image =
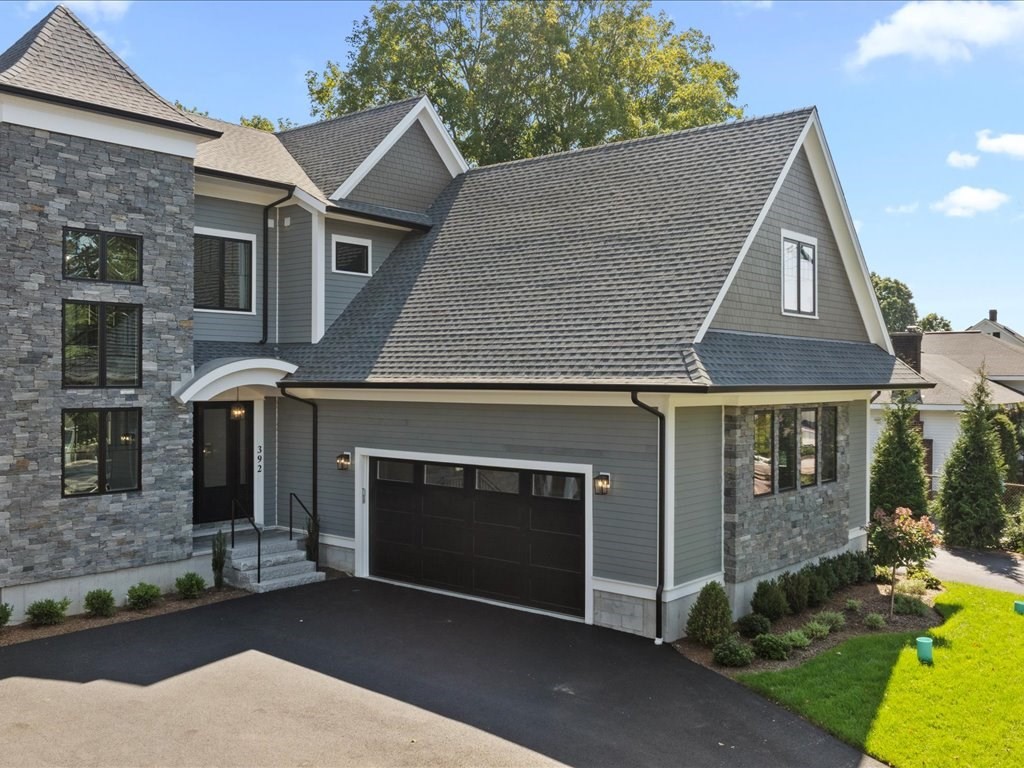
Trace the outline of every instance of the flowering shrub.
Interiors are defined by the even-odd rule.
[[[899,507],[891,514],[880,508],[875,511],[872,522],[869,527],[869,538],[873,553],[873,559],[891,570],[893,586],[890,591],[890,616],[892,615],[897,569],[902,566],[912,566],[933,557],[940,540],[927,514],[916,520],[911,510],[905,507]]]

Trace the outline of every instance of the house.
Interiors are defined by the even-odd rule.
[[[998,313],[996,309],[990,309],[988,317],[969,327],[967,331],[979,331],[1003,340],[1013,345],[1024,349],[1024,336],[998,321]]]
[[[7,264],[4,379],[14,384],[0,418],[10,448],[0,458],[0,597],[20,610],[35,596],[79,596],[92,585],[119,589],[144,578],[168,586],[176,573],[208,568],[202,540],[234,514],[267,532],[306,528],[306,510],[319,521],[321,560],[355,574],[482,599],[664,639],[679,638],[697,591],[712,579],[725,582],[739,616],[760,579],[846,549],[863,547],[867,516],[869,397],[880,389],[928,386],[920,376],[894,357],[815,109],[809,109],[482,168],[468,168],[427,98],[415,98],[273,135],[178,111],[150,89],[68,10],[59,6],[0,57],[0,239]]]
[[[994,405],[1012,407],[1024,406],[1024,346],[1018,347],[1005,338],[981,330],[957,332],[908,332],[892,334],[893,345],[897,354],[924,377],[935,384],[934,388],[922,390],[916,407],[925,448],[926,473],[931,476],[931,490],[938,491],[944,465],[959,434],[964,401],[977,382],[979,369],[985,367],[986,385]],[[884,391],[872,404],[870,443],[873,448],[884,426],[884,409],[891,401],[890,393]]]

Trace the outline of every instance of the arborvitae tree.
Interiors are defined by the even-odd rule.
[[[915,426],[916,408],[909,400],[910,392],[894,391],[892,405],[884,411],[884,427],[876,445],[871,472],[870,497],[871,509],[883,509],[891,513],[901,507],[910,508],[916,516],[922,516],[927,510],[927,478],[925,472],[925,451],[920,433]]]
[[[1018,429],[1004,409],[1000,408],[992,413],[991,422],[996,433],[1000,448],[1001,456],[1005,466],[1005,480],[1009,483],[1021,483],[1021,447],[1018,437]]]
[[[942,525],[944,541],[949,546],[987,548],[998,546],[1005,519],[1003,496],[1004,466],[997,437],[990,420],[992,408],[983,368],[965,403],[965,409],[960,421],[960,434],[951,451],[944,467],[941,489],[938,499],[938,516]]]

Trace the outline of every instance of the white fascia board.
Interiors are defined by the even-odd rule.
[[[389,133],[330,197],[334,200],[345,199],[359,184],[402,137],[415,122],[419,121],[424,128],[435,149],[453,177],[467,170],[468,165],[448,134],[439,117],[427,98],[423,97],[410,111]]]
[[[212,370],[193,380],[190,376],[187,381],[182,382],[172,394],[180,403],[209,400],[230,389],[247,386],[275,386],[278,381],[297,370],[297,365],[273,358],[252,358],[229,362]]]
[[[296,188],[293,197],[295,203],[312,214],[320,214],[322,215],[326,213],[326,204],[322,202],[303,190]],[[284,205],[292,204],[293,201],[289,201]]]
[[[276,187],[270,187],[205,175],[197,171],[195,178],[195,195],[265,206],[281,198],[285,191]]]
[[[954,412],[959,412],[964,410],[963,404],[917,404],[913,406],[917,411]],[[890,407],[892,403],[881,403],[875,402],[871,404],[871,410],[877,412],[884,412],[886,408]]]
[[[414,230],[410,227],[398,225],[377,221],[367,218],[362,218],[358,216],[333,212],[327,212],[324,216],[328,219],[353,223],[368,227],[374,227],[405,232],[410,232]]]
[[[322,214],[313,213],[311,217],[312,257],[312,265],[311,342],[317,344],[325,333],[325,302],[326,268],[325,219]]]
[[[28,127],[172,155],[195,159],[197,145],[206,141],[210,138],[134,120],[106,115],[10,94],[0,94],[0,122],[22,125]]]
[[[771,191],[744,242],[737,257],[732,266],[723,285],[699,329],[693,343],[698,343],[702,341],[729,291],[744,261],[749,250],[757,236],[763,223],[780,191],[812,125],[812,119],[809,119],[789,155]]]

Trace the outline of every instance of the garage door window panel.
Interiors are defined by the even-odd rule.
[[[476,474],[476,490],[508,494],[520,494],[520,472],[494,469],[477,469]]]
[[[411,484],[415,481],[414,464],[410,462],[392,461],[388,461],[380,460],[377,465],[377,479],[393,482],[398,482]]]
[[[533,473],[533,492],[534,496],[574,500],[582,500],[582,483],[574,476],[555,474],[549,474]]]

